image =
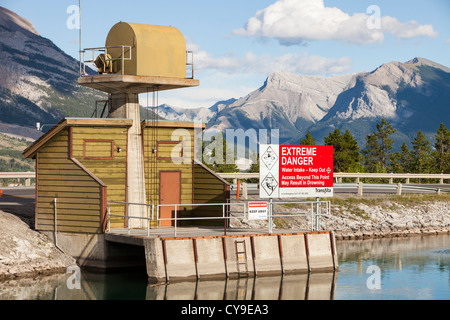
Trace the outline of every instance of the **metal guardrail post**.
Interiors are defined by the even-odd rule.
[[[150,222],[151,224],[150,219],[150,207],[151,206],[147,205],[147,236],[150,236]]]
[[[315,219],[315,231],[318,231],[319,230],[319,226],[320,210],[320,205],[319,198],[316,198],[316,210],[315,214],[316,212]]]
[[[359,182],[361,183],[358,183],[358,196],[363,196],[363,183]]]
[[[177,205],[175,205],[175,223],[174,234],[176,238],[177,236]]]
[[[274,199],[270,198],[269,205],[269,234],[272,234],[273,228],[273,200]]]
[[[126,204],[127,210],[127,220],[128,234],[132,233],[131,232],[131,231],[130,228],[131,230],[130,224],[131,226],[130,219],[129,204],[129,203]]]
[[[111,204],[112,203],[108,202],[108,232],[112,231],[111,230],[111,209],[110,211]]]

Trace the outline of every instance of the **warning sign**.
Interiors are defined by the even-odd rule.
[[[278,157],[277,152],[275,152],[271,146],[269,146],[264,153],[261,158],[262,163],[266,166],[270,171],[278,160]]]
[[[268,203],[266,202],[249,202],[248,205],[248,220],[266,220],[268,216]]]
[[[261,158],[260,170],[260,198],[272,198],[277,197],[281,198],[294,197],[328,197],[333,196],[333,146],[313,146],[291,145],[262,145],[266,152],[271,149],[274,154],[268,158],[271,160],[276,159],[275,163],[270,162],[272,170],[261,166],[264,162],[264,152]]]

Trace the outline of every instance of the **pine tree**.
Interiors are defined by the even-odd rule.
[[[315,145],[315,140],[312,136],[310,131],[308,131],[305,137],[306,138],[304,138],[300,141],[300,145]]]
[[[408,148],[407,144],[403,143],[401,147],[400,152],[396,152],[391,155],[390,160],[390,170],[395,173],[410,173],[412,168],[412,155]]]
[[[378,131],[374,132],[380,144],[379,151],[379,159],[381,163],[384,167],[388,166],[389,155],[392,149],[393,141],[389,136],[397,131],[391,126],[390,122],[388,122],[383,118],[380,124],[376,126],[377,130]]]
[[[364,157],[364,165],[367,171],[370,172],[377,172],[376,168],[380,166],[379,157],[379,146],[378,141],[375,135],[374,134],[370,134],[366,136],[366,143],[365,148],[362,152],[362,153]]]
[[[235,151],[230,147],[227,141],[223,138],[223,134],[219,133],[209,144],[203,143],[203,163],[209,168],[215,172],[228,173],[238,172],[239,170],[235,163],[227,163],[227,153]]]
[[[413,172],[418,173],[430,173],[432,169],[432,164],[431,149],[430,142],[427,140],[425,135],[420,130],[417,131],[417,135],[412,142],[413,147],[412,156],[413,154],[412,164],[412,168]]]
[[[434,157],[436,164],[436,172],[440,173],[444,173],[446,174],[450,173],[450,132],[442,122],[439,127],[435,136],[436,140],[435,145],[434,144],[436,150],[434,153]]]
[[[383,118],[380,124],[376,125],[377,130],[370,134],[366,138],[366,146],[364,151],[363,149],[363,154],[365,157],[365,163],[366,167],[369,172],[385,172],[389,165],[390,156],[393,144],[393,140],[388,137],[397,131],[391,126],[390,122],[388,122]]]
[[[327,138],[326,136],[324,139],[325,144],[334,146],[334,157],[333,164],[335,172],[350,172],[356,170],[359,166],[360,159],[359,146],[356,140],[354,139],[349,130],[346,130],[345,134],[341,134],[340,129],[335,129],[333,133],[332,131]]]

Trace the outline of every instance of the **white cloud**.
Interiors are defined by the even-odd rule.
[[[283,45],[305,44],[309,41],[320,40],[335,40],[361,44],[382,43],[384,39],[384,33],[389,33],[397,37],[405,39],[421,36],[436,37],[436,33],[431,25],[421,25],[414,21],[403,23],[389,16],[381,17],[381,10],[374,10],[373,14],[357,13],[352,16],[335,7],[325,7],[323,0],[279,0],[264,9],[257,12],[255,16],[249,19],[245,27],[234,31],[235,34],[244,36],[276,39]],[[373,11],[373,7],[380,9],[374,5],[368,8]]]
[[[447,39],[445,43],[450,45],[450,39]]]
[[[300,74],[327,75],[350,72],[352,61],[349,57],[333,58],[329,58],[316,55],[309,55],[306,53],[289,53],[279,56],[274,57],[268,54],[257,55],[248,51],[243,57],[239,57],[234,54],[230,54],[219,57],[215,57],[204,51],[200,50],[195,53],[195,66],[196,70],[215,70],[231,74],[262,74],[267,75],[274,72],[285,71]]]

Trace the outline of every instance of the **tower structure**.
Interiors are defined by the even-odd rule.
[[[91,62],[95,64],[98,70],[98,75],[86,75],[84,66],[83,73],[77,81],[81,85],[92,88],[109,94],[109,108],[108,117],[116,119],[130,119],[134,122],[128,130],[127,157],[127,179],[126,183],[128,210],[127,215],[131,217],[147,217],[147,211],[145,206],[132,204],[147,204],[142,132],[140,112],[139,94],[150,92],[154,94],[160,91],[199,86],[199,81],[193,78],[193,64],[188,62],[188,54],[184,37],[180,31],[174,27],[119,22],[110,29],[104,48],[84,49],[84,63]],[[135,219],[130,219],[131,228],[138,228],[145,224],[145,220]],[[157,115],[152,111],[152,120],[158,122]],[[187,78],[188,68],[192,65],[191,76]],[[93,56],[91,60],[86,60],[86,53]]]

